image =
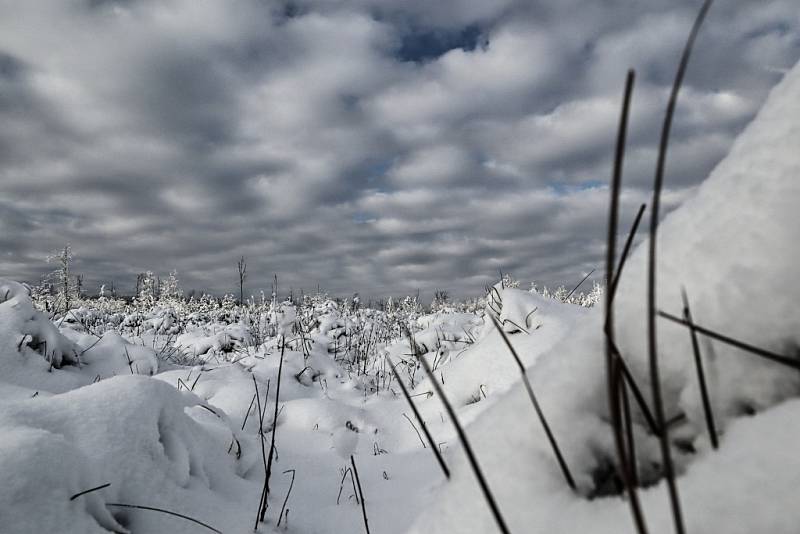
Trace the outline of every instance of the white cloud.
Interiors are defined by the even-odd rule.
[[[657,138],[669,84],[696,5],[687,1],[640,4],[495,0],[379,0],[301,1],[289,17],[282,2],[203,0],[60,1],[20,2],[0,0],[0,169],[3,195],[0,216],[5,276],[32,280],[47,268],[42,259],[52,249],[70,240],[90,282],[132,283],[137,270],[179,271],[187,286],[226,292],[234,282],[233,257],[248,255],[253,285],[268,286],[273,271],[289,286],[380,293],[440,287],[455,293],[478,292],[500,266],[522,278],[562,283],[597,265],[602,251],[608,179],[624,73],[632,65],[638,73],[625,174],[624,214],[630,219],[650,187]],[[800,57],[800,16],[792,0],[753,4],[742,0],[713,7],[690,65],[673,132],[664,202],[669,209],[685,197],[723,154],[784,70]],[[419,62],[398,56],[403,42],[426,35],[439,44],[456,35],[452,49],[429,50]]]

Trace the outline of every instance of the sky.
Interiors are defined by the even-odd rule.
[[[454,296],[477,295],[503,271],[527,283],[572,286],[593,268],[602,277],[611,163],[625,73],[631,67],[637,72],[624,176],[620,226],[625,234],[640,203],[649,201],[658,139],[672,75],[700,2],[679,0],[435,0],[0,0],[0,276],[34,283],[53,268],[45,258],[69,242],[88,291],[111,281],[122,291],[131,291],[139,271],[177,272],[183,288],[225,293],[238,291],[237,259],[247,260],[246,294],[269,288],[275,272],[281,287],[376,297],[442,289]],[[795,0],[719,0],[712,8],[698,41],[679,101],[667,165],[663,206],[668,212],[690,196],[757,111],[770,89],[800,57],[800,10]]]

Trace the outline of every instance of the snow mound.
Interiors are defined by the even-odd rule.
[[[238,507],[226,499],[226,495],[241,492],[248,483],[237,474],[237,454],[227,452],[234,435],[232,431],[220,432],[220,428],[228,426],[221,417],[198,407],[203,402],[191,393],[182,393],[160,381],[148,377],[124,376],[109,379],[65,394],[7,403],[0,408],[0,426],[4,431],[4,439],[0,443],[0,465],[7,483],[0,488],[0,507],[3,511],[3,530],[11,532],[72,532],[143,531],[196,532],[197,526],[160,514],[129,514],[126,509],[108,503],[118,503],[166,508],[212,523],[220,511]],[[72,495],[103,484],[111,484],[107,488],[70,500]],[[226,528],[231,527],[231,519],[226,517]]]
[[[437,313],[419,317],[415,324],[423,329],[412,333],[416,350],[430,365],[448,397],[457,406],[478,405],[470,411],[469,418],[474,417],[486,407],[482,401],[496,394],[504,393],[520,379],[518,367],[490,318],[491,311],[488,307],[483,317],[468,313]],[[532,365],[541,354],[545,352],[576,326],[587,314],[586,308],[549,299],[534,293],[512,288],[503,289],[497,286],[497,302],[506,302],[498,316],[511,319],[507,322],[510,341],[525,365]],[[412,351],[408,339],[404,338],[384,349],[382,353],[394,362],[401,377],[414,395],[433,397],[433,389],[420,364],[411,358]],[[526,324],[526,316],[530,331],[523,331],[511,324],[516,323]]]
[[[84,333],[67,326],[60,330],[46,315],[33,307],[27,287],[15,282],[0,279],[0,376],[0,396],[16,398],[29,397],[40,392],[61,393],[112,376],[122,374],[138,374],[151,375],[158,371],[158,363],[154,350],[143,346],[132,344],[113,331],[108,331],[100,337]]]
[[[13,355],[25,358],[38,356],[46,361],[46,366],[59,368],[65,365],[78,363],[76,346],[65,338],[49,320],[45,314],[34,309],[28,288],[21,284],[7,280],[0,279],[0,354],[9,359]]]
[[[661,224],[658,251],[658,308],[681,316],[681,286],[686,287],[696,323],[760,347],[795,358],[800,354],[800,315],[796,311],[800,289],[794,277],[800,252],[794,241],[800,233],[800,218],[795,204],[800,195],[800,153],[796,147],[800,134],[800,63],[772,92],[763,108],[693,197]],[[659,318],[658,345],[666,417],[685,417],[686,422],[671,430],[673,453],[689,532],[794,532],[800,513],[790,500],[800,475],[782,449],[795,440],[800,404],[791,398],[800,395],[800,372],[705,338],[701,344],[722,448],[710,451],[699,400],[689,333],[685,328]],[[468,429],[480,460],[512,531],[539,532],[633,532],[626,501],[614,496],[590,501],[568,489],[523,389],[519,386],[489,409]],[[598,480],[616,459],[608,417],[601,306],[597,308],[579,330],[539,358],[530,371],[533,387],[583,494],[596,493]],[[615,302],[618,345],[649,402],[650,385],[647,370],[645,294],[647,245],[638,247],[626,265]],[[473,477],[459,454],[454,476],[413,532],[488,532],[496,528],[486,507],[464,507],[464,503],[482,502]],[[634,419],[640,476],[656,483],[661,460],[656,443],[637,409]],[[665,532],[672,528],[664,483],[659,483],[641,493],[650,531]],[[755,486],[761,496],[757,510],[741,501]],[[526,308],[517,306],[510,315],[520,320]],[[754,419],[740,416],[764,411]]]
[[[206,361],[212,359],[219,359],[220,356],[242,348],[250,342],[250,336],[242,325],[224,325],[219,332],[208,333],[206,328],[199,328],[179,335],[175,341],[175,345],[185,354]]]

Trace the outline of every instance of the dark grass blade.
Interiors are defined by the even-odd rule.
[[[407,419],[407,420],[411,425],[418,437],[423,447],[423,448],[427,448],[427,446],[415,424],[413,422],[405,413],[402,413],[403,417]]]
[[[481,490],[490,508],[498,527],[502,534],[510,534],[510,532],[487,482],[464,430],[457,418],[455,411],[446,396],[442,388],[424,357],[418,354],[416,345],[410,333],[406,330],[413,351],[422,365],[429,379],[442,402],[455,429],[459,439],[466,454],[471,468],[477,479]]]
[[[544,414],[538,402],[529,380],[526,369],[502,328],[496,320],[491,315],[489,315],[517,364],[524,384],[530,400],[532,404],[558,462],[560,468],[567,483],[573,490],[577,489],[576,485],[566,462]]]
[[[106,503],[106,506],[110,506],[133,509],[138,509],[158,512],[181,518],[189,521],[201,526],[218,534],[223,534],[221,531],[201,521],[183,514],[160,508],[141,505],[136,505],[121,503]]]
[[[281,509],[277,525],[279,527],[284,516],[284,512],[290,496],[291,492],[293,488],[293,484],[295,479],[296,471],[295,469],[290,469],[283,472],[283,474],[291,473],[292,475],[290,486],[288,490]],[[288,527],[288,513],[286,514],[287,522]]]
[[[638,476],[633,427],[632,423],[630,405],[628,394],[628,387],[624,382],[620,382],[620,391],[623,410],[623,421],[625,426],[628,460],[631,471],[632,480],[634,487],[638,487],[639,483]]]
[[[711,444],[714,450],[718,448],[718,441],[713,412],[709,398],[701,354],[696,332],[693,326],[693,322],[687,294],[682,287],[682,296],[684,307],[684,318],[689,325],[689,330],[691,338],[695,363],[702,400],[705,418]]]
[[[79,497],[111,486],[111,483],[108,483],[82,491],[71,496],[69,500],[72,501]]]
[[[246,423],[256,399],[257,393],[253,395],[253,397],[250,404],[243,421],[241,428],[242,432],[244,430]],[[254,380],[256,379],[253,376]]]
[[[612,340],[611,343],[611,349],[614,353],[616,361],[619,365],[622,375],[632,392],[639,408],[652,433],[658,437],[661,433],[660,429],[653,416],[641,390],[635,380],[625,360],[622,356],[618,348]]]
[[[594,273],[596,269],[592,269],[586,276],[584,276],[582,280],[568,293],[566,297],[564,297],[563,302],[566,302],[579,287]]]
[[[525,334],[530,334],[530,333],[527,329],[523,328],[515,322],[512,320],[506,318],[506,319],[503,320],[503,325],[504,327],[506,323],[508,323],[512,325],[522,332],[527,333]]]
[[[279,406],[281,379],[285,348],[286,344],[284,338],[281,344],[281,349],[276,390],[276,395],[273,420],[273,425],[271,437],[271,443],[267,461],[264,486],[264,490],[261,502],[259,521],[263,523],[268,506],[269,487],[275,450],[275,443],[277,431],[277,420],[279,413]]]
[[[530,328],[529,318],[538,310],[538,306],[536,307],[534,307],[533,310],[526,315],[525,319],[524,323],[525,322],[527,328]]]
[[[626,263],[631,246],[644,212],[646,208],[646,204],[641,204],[627,238],[620,257],[619,264],[615,271],[609,291],[608,300],[613,301],[615,296],[618,284],[620,280],[624,265]]]
[[[389,358],[388,360],[390,367],[405,397],[413,412],[415,417],[420,424],[431,449],[434,453],[441,468],[447,479],[450,479],[450,472],[432,436],[429,431],[425,422],[413,401],[410,397],[407,389],[396,370],[394,363]],[[425,445],[423,441],[423,446]]]
[[[360,482],[360,480],[354,458],[352,454],[350,457],[352,467],[352,471],[355,477],[356,482],[361,500],[361,506],[363,518],[366,534],[370,534],[370,530],[368,524],[368,520],[365,505],[365,500]]]
[[[635,464],[631,464],[630,451],[625,449],[625,444],[623,412],[620,394],[626,387],[624,383],[620,360],[612,349],[614,342],[613,300],[607,297],[605,311],[605,344],[608,398],[609,412],[619,464],[620,475],[625,487],[633,520],[639,534],[647,534],[647,528],[639,500],[635,480]],[[619,201],[631,98],[636,74],[630,69],[627,74],[620,117],[610,191],[609,216],[606,256],[606,272],[607,286],[611,286],[615,277],[614,272]],[[626,423],[630,424],[629,411]],[[630,435],[627,442],[631,444]]]
[[[796,370],[800,370],[800,361],[794,358],[772,352],[741,341],[709,329],[695,323],[690,323],[685,320],[663,311],[659,311],[658,315],[663,318],[692,329],[699,333],[711,338],[774,362],[782,364]]]
[[[340,486],[336,501],[337,507],[340,503],[340,499],[344,484],[345,479],[349,472],[351,476],[351,480],[353,487],[353,494],[356,500],[356,504],[360,503],[357,490],[356,491],[355,481],[352,475],[352,470],[350,467],[346,467],[342,474],[342,478],[340,482]]]
[[[671,428],[671,427],[679,425],[687,421],[687,417],[685,413],[677,413],[666,421],[667,428]]]
[[[259,433],[261,448],[262,460],[266,477],[267,467],[266,454],[265,449],[263,431],[263,413],[261,407],[261,402],[256,379],[254,375],[252,375],[255,388],[255,396],[258,402],[259,426]],[[257,530],[262,503],[264,499],[264,495],[266,490],[266,484],[262,486],[262,491],[259,500],[259,506],[254,527],[254,530]],[[266,398],[265,403],[266,405]]]
[[[685,530],[670,448],[667,428],[664,423],[665,419],[658,364],[656,317],[657,312],[656,289],[657,242],[660,211],[660,198],[663,187],[665,165],[671,127],[678,95],[686,70],[693,46],[701,25],[713,0],[705,0],[696,18],[685,46],[673,84],[663,124],[655,173],[649,234],[649,249],[647,291],[647,322],[649,363],[655,416],[659,427],[662,431],[660,441],[665,476],[668,486],[671,507],[676,533],[683,534]]]

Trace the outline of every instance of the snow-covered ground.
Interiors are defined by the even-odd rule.
[[[426,316],[409,307],[378,310],[342,306],[322,297],[296,305],[271,300],[258,305],[187,309],[176,301],[121,311],[105,301],[53,318],[35,308],[28,286],[0,279],[0,474],[0,532],[252,532],[347,533],[364,531],[361,496],[371,532],[384,534],[408,532],[483,533],[497,530],[442,401],[416,357],[424,358],[463,425],[511,532],[634,532],[626,498],[601,488],[616,459],[607,401],[601,305],[590,309],[498,283],[477,310],[458,313],[450,308]],[[798,361],[800,334],[797,282],[800,182],[800,67],[795,67],[772,93],[766,105],[692,199],[665,220],[659,236],[658,307],[680,316],[682,286],[686,286],[696,323]],[[709,446],[688,331],[661,319],[658,339],[666,417],[679,416],[669,435],[688,533],[797,533],[800,511],[794,504],[800,473],[794,445],[800,433],[800,372],[704,337],[701,343],[720,443],[718,451]],[[628,262],[615,301],[618,345],[638,384],[649,394],[645,314],[646,248],[638,248]],[[650,533],[673,531],[658,441],[636,409],[633,418],[639,476],[649,484],[640,493]],[[518,367],[489,315],[499,321],[519,355],[576,482],[576,492],[566,484],[522,384]],[[453,475],[446,479],[390,368],[394,364]],[[272,460],[265,521],[256,523],[269,456]],[[361,492],[350,467],[356,463]]]
[[[800,319],[796,273],[800,219],[795,205],[800,197],[800,67],[796,66],[772,92],[765,106],[691,200],[669,216],[660,227],[657,303],[660,309],[681,316],[681,286],[686,288],[696,323],[794,360],[795,369],[703,337],[701,344],[720,444],[716,452],[709,444],[687,328],[663,320],[658,323],[658,348],[667,419],[683,414],[686,420],[671,431],[678,486],[687,532],[698,533],[797,533],[800,516],[793,493],[800,482],[800,463],[792,457],[800,422]],[[572,492],[564,482],[522,386],[518,384],[470,425],[469,435],[512,532],[634,532],[627,502],[617,497],[586,499]],[[574,332],[538,358],[530,371],[534,388],[582,493],[591,493],[594,477],[616,458],[608,411],[600,306]],[[647,246],[638,248],[628,262],[615,301],[618,345],[639,384],[649,392],[646,339],[646,272]],[[413,532],[491,532],[496,526],[486,506],[464,506],[482,499],[462,455],[454,455],[455,478],[416,523]],[[665,482],[659,480],[640,494],[650,532],[674,532]],[[659,479],[661,459],[658,443],[637,411],[634,416],[638,466],[641,478]]]
[[[33,306],[26,286],[2,280],[3,380],[1,385],[2,471],[11,475],[0,496],[4,532],[46,531],[77,532],[193,532],[206,527],[159,512],[118,506],[122,504],[160,508],[189,516],[227,533],[253,530],[265,473],[259,429],[259,405],[262,409],[266,450],[277,427],[268,511],[259,531],[271,531],[279,519],[293,477],[294,483],[280,527],[299,532],[350,532],[362,529],[362,514],[350,475],[350,455],[355,456],[371,528],[376,532],[405,532],[415,517],[437,494],[443,478],[435,459],[419,435],[419,427],[390,370],[389,361],[396,362],[426,421],[448,458],[458,449],[451,429],[418,364],[413,363],[409,341],[391,337],[390,314],[367,310],[340,314],[331,300],[301,318],[290,304],[271,305],[263,320],[270,332],[260,344],[253,341],[242,320],[228,325],[218,322],[188,328],[175,338],[158,333],[159,309],[144,313],[149,329],[119,328],[135,341],[128,341],[106,322],[87,329],[75,316],[58,327]],[[446,381],[445,389],[467,418],[474,418],[517,380],[513,360],[499,349],[498,337],[477,314],[441,312],[426,316],[402,315],[402,323],[412,331],[415,343]],[[525,291],[508,289],[533,307],[540,306],[535,324],[543,323],[531,336],[513,336],[528,362],[570,330],[570,325],[587,312],[580,306],[559,303]],[[273,424],[281,352],[283,356],[277,424]],[[174,344],[176,352],[155,349],[157,339]],[[82,491],[107,484],[105,488],[71,499]],[[197,365],[178,365],[175,360],[192,359]]]
[[[0,493],[4,532],[55,531],[68,532],[196,532],[207,527],[162,512],[120,505],[157,508],[185,515],[223,532],[250,532],[255,525],[273,431],[275,450],[265,522],[258,524],[258,531],[285,530],[301,532],[356,532],[364,528],[359,496],[351,474],[351,454],[357,466],[371,531],[405,533],[422,510],[440,498],[444,476],[390,367],[393,363],[448,463],[459,455],[459,441],[411,346],[431,365],[464,422],[474,421],[519,380],[517,366],[485,312],[457,312],[452,308],[425,315],[412,301],[379,311],[338,304],[321,296],[297,306],[274,301],[248,307],[214,306],[167,304],[127,309],[107,301],[84,304],[63,317],[50,317],[35,307],[28,286],[1,280],[2,369],[0,423],[3,430],[1,464],[10,481]],[[526,364],[531,365],[589,313],[586,307],[498,284],[492,293],[493,306]],[[100,486],[104,488],[72,498],[80,492]]]

